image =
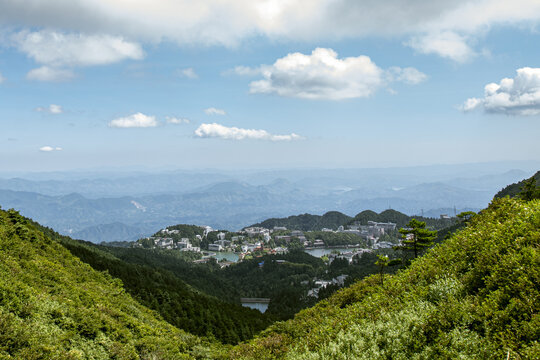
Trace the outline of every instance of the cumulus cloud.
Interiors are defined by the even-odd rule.
[[[204,112],[208,115],[226,115],[226,114],[225,110],[212,107],[206,109],[204,109]]]
[[[302,137],[293,133],[285,135],[275,135],[270,133],[265,130],[245,129],[234,127],[228,127],[215,123],[210,124],[201,124],[195,131],[195,135],[202,138],[218,138],[230,140],[238,140],[251,139],[258,140],[281,141],[289,141],[302,139]]]
[[[421,34],[440,34],[448,31],[463,35],[473,35],[498,24],[510,25],[540,20],[540,2],[536,0],[432,0],[427,3],[423,0],[387,0],[383,1],[365,0],[203,0],[195,2],[188,0],[145,0],[133,2],[101,0],[46,1],[20,0],[3,2],[0,23],[6,25],[63,29],[69,32],[96,34],[115,34],[139,41],[174,41],[180,44],[234,45],[246,38],[263,35],[271,38],[307,41],[352,37],[388,35],[397,36],[417,36]],[[437,53],[431,45],[424,48],[435,54],[446,54],[441,50]],[[418,47],[424,43],[419,38]]]
[[[435,54],[445,58],[448,58],[457,62],[464,62],[472,58],[475,54],[474,50],[467,44],[467,39],[463,36],[451,31],[446,31],[434,33],[426,34],[422,36],[413,37],[407,44],[408,45],[420,53],[427,54]]]
[[[190,120],[186,118],[170,117],[166,117],[166,122],[169,124],[189,124],[190,122]]]
[[[198,76],[193,68],[186,68],[184,69],[179,69],[177,72],[177,74],[181,77],[183,77],[191,79],[197,79],[198,77]]]
[[[325,48],[317,48],[309,55],[298,53],[292,53],[277,60],[272,66],[264,65],[256,69],[249,69],[245,67],[237,67],[234,71],[239,74],[260,73],[264,79],[250,82],[250,93],[257,93],[276,94],[281,96],[311,99],[318,99],[341,100],[345,99],[367,97],[391,81],[400,81],[415,84],[425,80],[427,76],[416,69],[394,67],[386,71],[380,68],[367,56],[350,57],[339,59],[337,54],[334,50]]]
[[[460,108],[464,111],[470,111],[481,108],[488,113],[500,113],[510,115],[520,115],[524,116],[540,114],[540,68],[535,68],[525,67],[517,70],[517,75],[513,79],[509,78],[504,78],[498,83],[492,83],[485,85],[483,98],[468,98]]]
[[[155,116],[148,116],[144,114],[139,112],[125,117],[121,117],[113,120],[109,122],[109,127],[118,128],[142,128],[155,127],[159,124],[156,120]]]
[[[64,150],[60,147],[44,146],[38,149],[42,152],[47,152],[60,151]]]
[[[63,113],[63,110],[61,106],[60,105],[52,104],[47,107],[39,107],[35,109],[36,111],[40,112],[44,112],[52,114],[59,114]]]

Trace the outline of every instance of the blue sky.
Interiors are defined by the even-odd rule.
[[[189,168],[336,167],[397,166],[511,160],[540,160],[540,105],[540,2],[527,0],[440,1],[368,1],[329,0],[190,1],[0,1],[0,166],[4,171],[57,170],[91,167],[135,166]]]

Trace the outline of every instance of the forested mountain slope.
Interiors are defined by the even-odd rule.
[[[522,180],[522,181],[509,185],[504,188],[495,195],[495,197],[500,198],[506,196],[514,197],[518,195],[521,191],[527,180],[534,178],[537,188],[540,187],[540,171],[537,171],[531,178]]]
[[[150,266],[142,260],[160,255],[150,250],[136,249],[109,248],[69,238],[58,234],[50,229],[41,228],[52,240],[57,240],[73,254],[96,270],[108,272],[112,276],[121,280],[125,289],[135,299],[147,307],[156,311],[169,323],[194,335],[214,337],[221,342],[234,344],[249,339],[268,326],[272,322],[269,317],[255,310],[225,301],[225,299],[210,296],[190,286],[172,272],[159,266]],[[160,256],[159,260],[167,260],[192,273],[203,269],[171,256]],[[220,288],[228,285],[223,283],[217,283],[212,275],[206,272],[208,285]],[[128,256],[132,262],[126,261],[117,257],[115,251]],[[137,262],[137,254],[142,258]],[[240,295],[235,299],[238,303]]]
[[[56,241],[46,236],[29,221],[13,210],[0,212],[0,359],[132,359],[142,358],[151,359],[168,359],[191,358],[190,354],[206,352],[205,345],[201,345],[201,339],[177,329],[161,319],[158,314],[141,305],[125,292],[121,282],[104,272],[96,271],[78,259]]]
[[[330,211],[321,216],[322,215],[303,214],[290,216],[286,218],[271,218],[250,226],[263,227],[271,229],[275,227],[285,227],[291,230],[314,231],[320,230],[324,228],[336,229],[350,220],[351,217],[337,211]]]
[[[288,359],[535,359],[540,358],[540,288],[540,257],[538,251],[540,244],[540,199],[527,202],[510,199],[496,199],[489,207],[471,220],[469,225],[416,260],[406,269],[386,278],[383,285],[377,276],[369,277],[338,293],[312,308],[300,312],[293,320],[273,325],[258,338],[247,344],[236,346],[230,358],[259,359],[283,358]]]

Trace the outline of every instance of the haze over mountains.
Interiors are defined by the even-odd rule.
[[[23,214],[64,234],[95,242],[133,240],[153,233],[161,227],[179,223],[197,224],[233,230],[273,217],[280,217],[303,213],[320,214],[334,210],[353,216],[363,210],[370,209],[379,212],[391,207],[408,215],[421,214],[437,217],[442,213],[453,213],[455,206],[458,211],[483,209],[498,191],[507,184],[519,181],[530,176],[540,167],[538,163],[521,162],[370,169],[313,169],[258,171],[164,171],[157,173],[134,172],[128,173],[78,172],[27,174],[17,177],[5,173],[0,181],[0,207],[18,209]]]

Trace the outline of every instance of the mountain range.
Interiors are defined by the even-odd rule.
[[[506,184],[518,181],[530,175],[532,171],[514,170],[486,174],[487,170],[472,172],[468,178],[465,170],[456,172],[459,176],[451,177],[444,167],[434,167],[421,177],[415,168],[349,170],[299,170],[243,173],[219,172],[173,172],[158,174],[115,175],[104,178],[87,177],[79,178],[57,176],[53,179],[45,179],[34,176],[29,179],[13,178],[0,180],[0,207],[5,208],[16,208],[23,214],[62,233],[93,242],[134,240],[151,234],[168,225],[180,223],[211,226],[215,228],[235,230],[266,219],[304,213],[321,214],[331,211],[338,211],[349,216],[368,209],[380,212],[390,208],[411,215],[437,216],[442,213],[453,213],[455,207],[457,212],[468,210],[477,211],[487,205],[495,194]]]

